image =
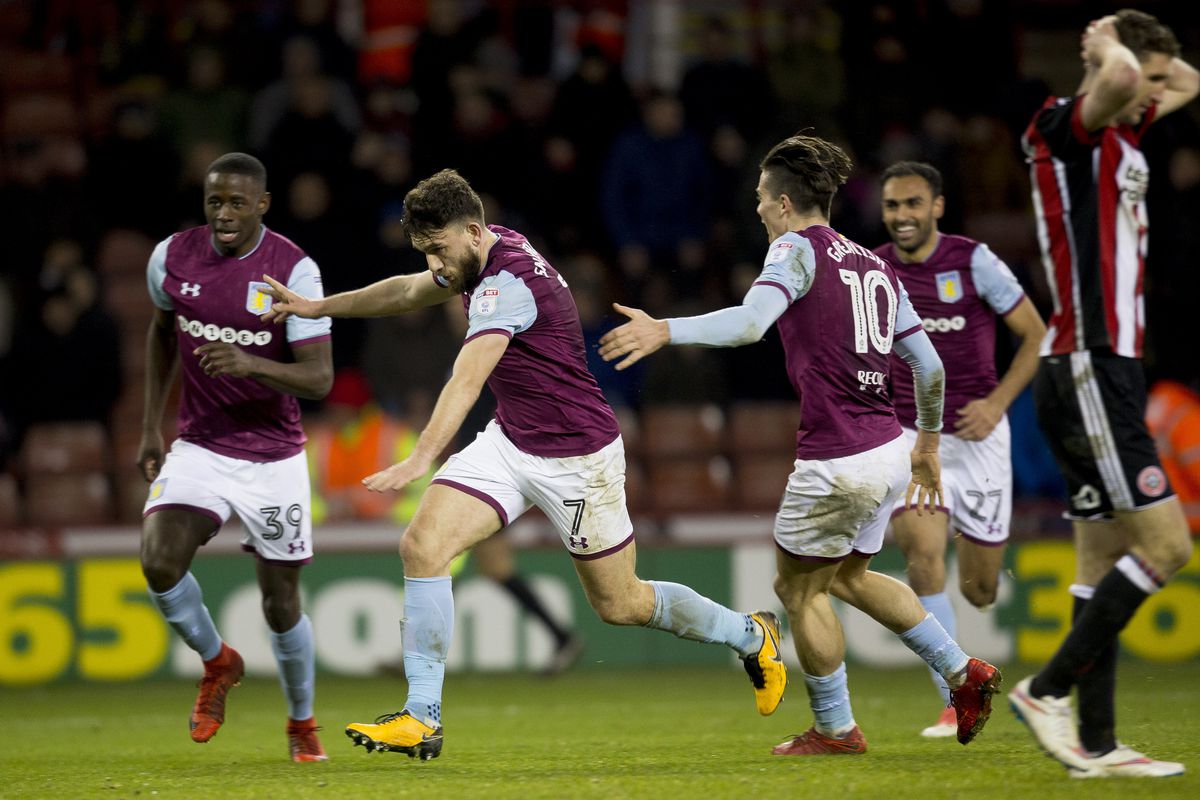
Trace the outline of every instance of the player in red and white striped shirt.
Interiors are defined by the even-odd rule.
[[[1031,729],[1044,749],[1081,777],[1117,775],[1152,777],[1182,774],[1183,764],[1153,760],[1116,742],[1114,708],[1117,637],[1142,602],[1188,561],[1192,548],[1183,512],[1166,478],[1144,422],[1147,390],[1140,360],[1144,327],[1142,284],[1148,227],[1145,201],[1150,172],[1138,144],[1149,124],[1189,103],[1200,91],[1200,73],[1178,58],[1179,44],[1171,30],[1148,14],[1128,9],[1092,22],[1082,36],[1083,80],[1074,97],[1050,98],[1031,123],[1022,142],[1029,159],[1040,242],[1054,305],[1034,386],[1039,418],[1068,484],[1077,551],[1074,627],[1044,670],[1020,682],[1010,694],[1010,703]],[[1080,723],[1076,731],[1069,698],[1073,687],[1078,687]]]

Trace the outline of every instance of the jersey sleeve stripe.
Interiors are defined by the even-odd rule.
[[[781,291],[785,296],[789,304],[795,301],[795,299],[787,287],[780,283],[773,281],[760,280],[754,282],[753,286],[771,286]]]
[[[501,334],[512,340],[513,336],[513,332],[509,330],[501,328],[492,328],[478,331],[464,339],[464,344],[468,343],[482,336],[490,334]]]
[[[915,325],[901,332],[897,332],[893,337],[893,340],[900,340],[914,334],[918,331],[923,330],[923,325]]]
[[[293,348],[299,347],[307,345],[331,340],[332,336],[330,332],[325,334],[317,335],[295,340],[290,340],[289,345]]]

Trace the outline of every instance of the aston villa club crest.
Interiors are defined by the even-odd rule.
[[[256,315],[261,315],[267,313],[271,308],[272,298],[264,292],[270,289],[270,284],[260,281],[253,281],[248,284],[245,309],[249,312]]]
[[[955,270],[936,274],[935,278],[939,300],[946,303],[953,303],[959,301],[963,296],[963,289],[959,271]]]

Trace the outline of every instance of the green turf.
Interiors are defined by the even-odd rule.
[[[769,747],[811,722],[803,687],[795,677],[788,699],[773,718],[756,715],[748,682],[737,668],[639,671],[586,668],[554,680],[518,675],[451,675],[446,694],[447,741],[441,757],[425,764],[394,753],[372,754],[351,746],[340,727],[397,709],[404,687],[395,679],[320,679],[317,712],[330,762],[297,766],[287,761],[281,693],[275,682],[249,679],[231,694],[226,725],[207,746],[189,740],[186,719],[195,690],[183,681],[109,686],[64,685],[0,693],[0,798],[98,797],[211,798],[488,798],[664,798],[668,800],[778,797],[829,800],[852,798],[1117,798],[1131,793],[1154,798],[1200,798],[1200,694],[1196,689],[1200,663],[1170,666],[1122,665],[1118,726],[1123,740],[1158,757],[1184,761],[1191,770],[1184,778],[1071,781],[1055,763],[1041,756],[1001,699],[987,728],[971,747],[915,735],[936,713],[936,699],[924,673],[850,668],[855,713],[869,740],[870,753],[857,757],[785,758],[769,756]],[[1009,685],[1030,670],[1009,668]]]

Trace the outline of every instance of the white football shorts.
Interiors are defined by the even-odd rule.
[[[208,516],[220,527],[236,512],[246,530],[241,542],[242,547],[268,563],[307,564],[313,556],[309,473],[304,451],[281,461],[255,462],[223,456],[187,441],[175,440],[171,447],[159,476],[151,485],[142,517],[162,509],[182,509]]]
[[[901,435],[889,442],[862,453],[826,460],[796,460],[775,522],[774,537],[779,549],[800,560],[837,562],[853,553],[861,557],[871,557],[880,551],[892,508],[897,498],[903,498],[911,477],[910,449]]]
[[[557,458],[534,456],[521,451],[503,433],[498,423],[493,419],[470,445],[449,458],[431,482],[449,486],[476,497],[495,508],[503,526],[509,524],[535,504],[543,511],[554,526],[571,555],[578,559],[589,560],[616,552],[633,541],[633,526],[627,510],[624,487],[625,465],[623,442],[620,436],[597,452],[585,455]]]
[[[1003,417],[991,434],[983,441],[967,441],[943,431],[940,440],[940,457],[945,506],[939,508],[949,516],[950,531],[958,531],[970,541],[987,546],[1003,545],[1009,539],[1012,504],[1012,467],[1010,445],[1010,429],[1007,417]],[[904,432],[906,444],[910,450],[915,445],[916,431],[905,428]],[[904,511],[904,496],[895,505],[893,515]]]

